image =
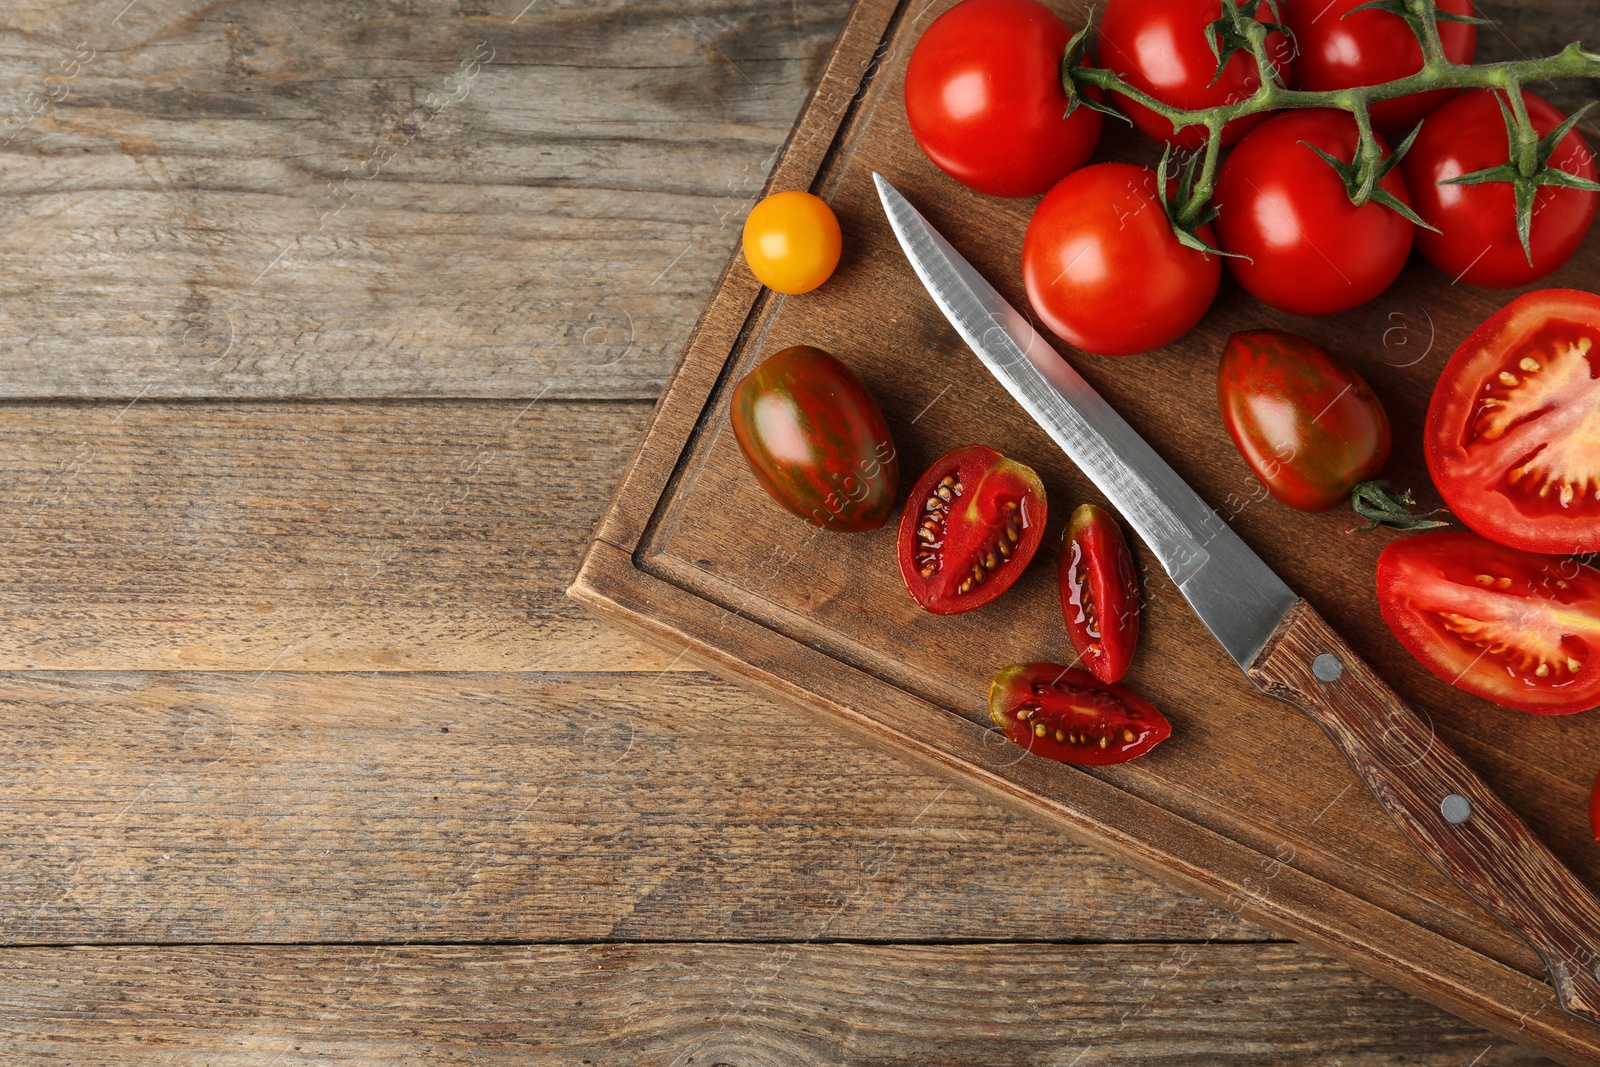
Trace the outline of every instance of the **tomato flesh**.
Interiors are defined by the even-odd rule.
[[[1356,157],[1359,135],[1355,119],[1348,113],[1326,108],[1280,112],[1247,134],[1220,168],[1215,199],[1219,212],[1215,225],[1234,277],[1256,298],[1277,309],[1304,315],[1326,315],[1348,310],[1377,296],[1399,275],[1412,245],[1415,226],[1396,211],[1375,201],[1355,207],[1339,174],[1309,146],[1314,146],[1347,163]],[[1398,168],[1383,176],[1380,185],[1404,204],[1410,199]]]
[[[1098,60],[1131,86],[1170,106],[1193,110],[1239,102],[1252,96],[1261,83],[1260,70],[1248,50],[1235,51],[1219,75],[1217,57],[1206,31],[1224,15],[1218,0],[1107,0],[1097,30]],[[1146,135],[1187,150],[1202,147],[1207,133],[1204,126],[1190,126],[1175,131],[1170,121],[1125,96],[1115,95],[1117,104]],[[1281,77],[1287,77],[1294,48],[1284,35],[1273,31],[1265,40],[1268,55]],[[1223,144],[1230,144],[1263,118],[1258,115],[1230,121],[1223,129]],[[1262,4],[1255,17],[1262,22],[1274,22],[1269,4]]]
[[[1445,366],[1430,403],[1424,434],[1429,471],[1447,506],[1466,524],[1493,541],[1536,553],[1582,553],[1600,551],[1600,350],[1600,296],[1573,290],[1541,290],[1516,298],[1466,339]]]
[[[945,615],[962,613],[985,605],[1007,590],[1026,568],[1041,541],[1047,514],[1045,490],[1035,471],[985,446],[970,445],[951,451],[930,466],[910,493],[899,527],[898,560],[903,579],[913,598],[930,613]]]
[[[1389,11],[1370,9],[1355,12],[1366,0],[1287,0],[1282,6],[1285,23],[1292,32],[1296,47],[1291,84],[1299,90],[1324,91],[1379,84],[1416,74],[1423,66],[1423,54],[1415,33],[1403,19]],[[1439,89],[1371,104],[1370,115],[1374,129],[1386,136],[1406,134],[1420,120],[1454,96],[1455,89]],[[1437,26],[1443,53],[1453,63],[1470,64],[1475,51],[1476,25],[1440,19]],[[1464,16],[1475,14],[1471,0],[1439,0],[1438,10]]]
[[[1053,332],[1077,347],[1099,355],[1131,355],[1166,345],[1190,330],[1212,305],[1220,279],[1220,258],[1183,246],[1175,237],[1157,196],[1156,173],[1147,167],[1104,162],[1077,170],[1058,183],[1036,208],[1025,235],[1022,260],[1025,287],[1034,310]],[[1206,242],[1215,242],[1209,225],[1199,231]]]
[[[1505,181],[1466,185],[1437,183],[1508,163],[1510,148],[1501,109],[1505,94],[1477,88],[1468,90],[1429,116],[1401,166],[1417,214],[1438,231],[1417,230],[1417,246],[1427,259],[1453,280],[1479,286],[1504,288],[1528,284],[1556,270],[1573,256],[1591,227],[1600,203],[1600,192],[1544,185],[1535,191],[1529,241],[1531,264],[1518,235],[1514,187]],[[1549,167],[1592,181],[1598,176],[1595,157],[1576,127],[1557,144],[1547,163]],[[1530,122],[1541,137],[1552,132],[1566,119],[1562,112],[1532,92],[1522,92]]]
[[[1224,425],[1253,473],[1279,501],[1306,511],[1325,511],[1347,502],[1355,485],[1377,475],[1386,463],[1391,447],[1390,427],[1383,405],[1360,375],[1305,338],[1287,332],[1265,330],[1234,333],[1226,344],[1218,372],[1218,393]]]
[[[1086,667],[1100,682],[1117,683],[1129,669],[1138,639],[1140,606],[1137,574],[1122,531],[1110,514],[1086,503],[1075,510],[1065,531],[1059,562],[1058,580],[1063,611],[1071,641]]]
[[[768,357],[736,384],[729,413],[735,438],[754,475],[771,498],[795,515],[833,531],[862,531],[882,526],[893,509],[898,485],[898,457],[887,423],[873,396],[855,372],[827,352],[808,346],[793,346]]]
[[[1059,67],[1073,31],[1049,8],[1035,0],[964,0],[934,20],[916,43],[906,70],[905,102],[909,126],[920,148],[941,170],[968,187],[996,197],[1037,196],[1087,160],[1098,142],[1103,116],[1089,107],[1080,107],[1069,116]]]
[[[1380,555],[1377,571],[1378,598],[1384,619],[1406,650],[1437,676],[1459,688],[1509,708],[1548,716],[1586,711],[1600,700],[1600,572],[1571,560],[1508,549],[1467,531],[1420,534],[1393,542]]]
[[[1077,765],[1102,766],[1126,762],[1149,752],[1171,735],[1171,724],[1154,706],[1124,686],[1102,682],[1086,672],[1051,663],[1034,662],[1009,665],[996,674],[990,686],[989,701],[992,722],[1013,742],[1040,756]]]

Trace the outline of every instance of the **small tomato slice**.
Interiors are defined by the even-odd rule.
[[[1127,762],[1152,750],[1171,735],[1171,725],[1153,705],[1123,686],[1101,682],[1086,672],[1058,664],[1036,662],[1013,664],[999,671],[992,681],[989,696],[991,719],[1011,740],[1036,755],[1078,765],[1101,766]]]
[[[1059,584],[1062,606],[1071,641],[1086,667],[1097,679],[1108,684],[1119,681],[1130,667],[1139,632],[1139,588],[1133,561],[1120,527],[1108,512],[1086,503],[1075,510],[1065,531],[1059,562]]]
[[[898,560],[904,582],[915,601],[934,614],[959,614],[985,605],[1009,588],[1026,568],[1041,541],[1047,513],[1045,490],[1035,471],[983,445],[970,445],[951,451],[934,463],[912,489],[899,526]]]
[[[1265,330],[1234,333],[1226,344],[1218,372],[1218,393],[1223,421],[1233,441],[1257,478],[1279,501],[1303,510],[1324,511],[1347,502],[1355,485],[1376,475],[1388,460],[1391,444],[1390,426],[1382,404],[1361,376],[1307,339],[1286,332]]]
[[[1425,430],[1425,452],[1430,473],[1447,506],[1468,526],[1496,542],[1535,553],[1580,553],[1600,551],[1600,349],[1600,296],[1573,290],[1540,290],[1516,298],[1460,344],[1443,371],[1430,403]]]
[[[759,484],[784,508],[818,526],[835,531],[862,531],[882,526],[893,509],[898,485],[898,459],[888,426],[873,396],[856,373],[829,353],[810,346],[795,346],[770,355],[739,382],[732,395],[730,417],[735,438]]]
[[[1378,600],[1384,619],[1406,650],[1437,676],[1460,689],[1509,708],[1542,715],[1571,714],[1600,703],[1600,572],[1571,560],[1508,549],[1467,531],[1451,531],[1418,535],[1393,542],[1381,553],[1377,567]]]

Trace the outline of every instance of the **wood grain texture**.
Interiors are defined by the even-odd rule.
[[[571,396],[654,398],[668,374],[837,30],[848,0],[603,2],[553,0],[472,12],[454,5],[305,0],[95,0],[69,5],[8,5],[0,29],[0,182],[0,251],[8,266],[0,285],[0,395],[14,397]]]
[[[0,540],[8,579],[0,585],[0,669],[449,670],[650,670],[678,666],[612,631],[559,595],[647,414],[641,403],[443,402],[320,404],[153,403],[15,405],[0,417]]]
[[[1529,829],[1504,800],[1490,790],[1420,715],[1404,704],[1311,607],[1302,601],[1295,604],[1246,674],[1268,694],[1298,706],[1316,720],[1394,820],[1441,871],[1530,942],[1539,953],[1565,1010],[1600,1023],[1600,901]],[[1445,808],[1448,798],[1458,804],[1453,818]]]
[[[708,945],[640,946],[102,949],[17,951],[0,956],[0,1037],[10,1064],[143,1065],[478,1064],[766,1065],[871,1064],[883,1067],[996,1067],[1149,1063],[1205,1067],[1221,1062],[1260,1067],[1464,1067],[1527,1067],[1544,1062],[1295,945],[1023,946]]]
[[[6,943],[586,940],[1260,939],[1264,931],[1192,896],[1171,889],[973,796],[704,675],[320,675],[0,674],[0,788],[8,846],[0,852],[0,928]]]

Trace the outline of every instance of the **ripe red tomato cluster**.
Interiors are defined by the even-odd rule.
[[[1073,30],[1038,0],[964,0],[935,20],[919,40],[906,70],[905,101],[912,132],[928,157],[951,177],[981,192],[1018,197],[1048,193],[1035,209],[1022,249],[1022,276],[1032,305],[1047,327],[1092,354],[1127,355],[1160,347],[1182,336],[1203,317],[1217,293],[1222,258],[1181,239],[1171,223],[1155,170],[1123,163],[1085,164],[1096,146],[1103,118],[1087,105],[1069,110],[1060,70]],[[1439,184],[1511,161],[1501,92],[1436,90],[1376,103],[1370,113],[1378,134],[1399,137],[1423,122],[1403,165],[1381,175],[1380,190],[1433,228],[1422,229],[1380,197],[1352,202],[1352,183],[1318,152],[1354,165],[1359,141],[1356,119],[1344,110],[1293,110],[1234,119],[1222,129],[1223,144],[1234,146],[1216,176],[1216,223],[1192,229],[1201,244],[1226,251],[1229,270],[1243,288],[1271,307],[1303,315],[1332,315],[1371,300],[1396,279],[1414,245],[1453,280],[1498,287],[1524,285],[1555,270],[1572,255],[1593,221],[1600,193],[1541,184],[1535,198],[1529,261],[1519,238],[1511,183]],[[1133,88],[1171,106],[1193,110],[1246,100],[1261,85],[1262,73],[1248,48],[1217,55],[1227,29],[1220,0],[1107,0],[1095,38],[1098,62]],[[1413,31],[1399,16],[1349,0],[1281,0],[1242,5],[1240,10],[1270,27],[1264,45],[1276,77],[1296,89],[1327,91],[1392,81],[1419,71],[1424,59]],[[1121,92],[1110,99],[1145,134],[1183,150],[1204,144],[1204,126],[1175,129],[1169,120]],[[1547,166],[1592,180],[1597,172],[1593,155],[1574,128],[1554,146]],[[1476,30],[1471,23],[1444,21],[1438,27],[1445,55],[1456,64],[1472,61]],[[1564,121],[1560,112],[1533,93],[1522,91],[1530,121],[1542,137]],[[1468,17],[1472,0],[1442,0],[1440,10]],[[1277,9],[1292,37],[1273,21]]]

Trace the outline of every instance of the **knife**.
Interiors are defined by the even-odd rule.
[[[1600,1023],[1600,902],[1523,823],[1343,641],[1323,619],[1288,587],[979,273],[881,175],[873,174],[879,196],[900,245],[932,299],[989,371],[1072,459],[1143,538],[1190,605],[1251,682],[1264,693],[1297,706],[1319,724],[1392,818],[1427,858],[1483,907],[1526,939],[1542,959],[1565,1011]]]

